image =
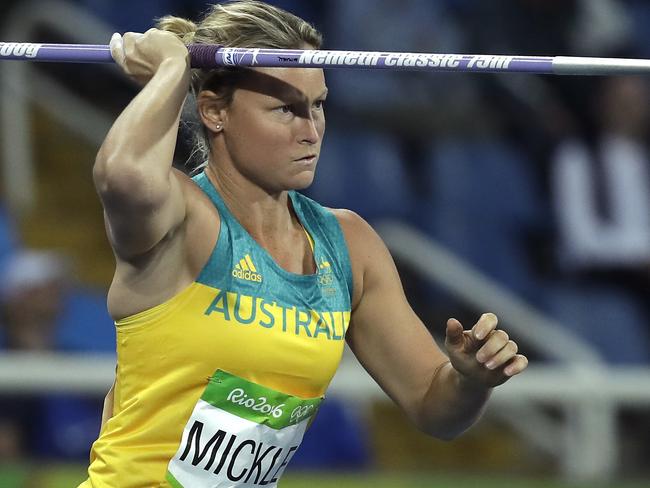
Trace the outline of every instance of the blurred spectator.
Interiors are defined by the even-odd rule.
[[[649,359],[648,336],[644,328],[644,311],[631,290],[642,293],[648,288],[638,280],[646,274],[644,255],[650,247],[650,196],[645,162],[639,156],[648,150],[641,141],[646,134],[647,103],[641,78],[609,81],[599,90],[603,78],[510,75],[506,76],[486,76],[481,84],[483,116],[492,119],[496,134],[514,143],[537,167],[538,191],[548,198],[540,215],[556,216],[556,227],[551,217],[532,231],[531,256],[535,258],[539,284],[546,289],[534,291],[530,300],[589,342],[609,361],[641,363]],[[463,27],[469,49],[481,53],[541,55],[616,55],[634,39],[631,16],[620,1],[591,2],[582,0],[558,1],[524,0],[516,2],[474,2],[461,0],[454,3],[453,13]],[[516,261],[517,254],[508,251],[508,262],[528,274],[529,270]],[[523,235],[519,229],[509,240]],[[516,291],[526,296],[519,283]],[[496,249],[510,249],[502,244]]]
[[[106,307],[105,292],[80,286],[74,279],[74,270],[67,258],[53,251],[22,250],[9,255],[0,266],[0,345],[8,349],[42,351],[53,350],[114,352],[114,326]]]
[[[3,337],[6,349],[24,351],[44,351],[51,350],[54,342],[54,330],[55,318],[60,310],[60,285],[65,277],[64,263],[51,253],[24,252],[5,259],[0,286],[0,301]],[[39,421],[42,417],[39,398],[23,396],[9,396],[3,395],[0,399],[0,458],[11,459],[26,454],[38,428]]]
[[[616,270],[624,269],[646,273],[646,269],[650,262],[650,152],[647,144],[650,92],[646,81],[639,77],[618,77],[604,80],[602,90],[595,98],[595,112],[600,122],[599,133],[593,142],[573,138],[563,141],[557,149],[552,166],[552,183],[554,203],[560,230],[560,255],[563,265],[570,270]]]
[[[646,363],[650,358],[650,340],[646,323],[647,311],[643,310],[650,281],[648,275],[650,260],[650,148],[646,142],[650,119],[650,87],[642,77],[612,77],[602,79],[592,98],[592,118],[594,126],[583,131],[583,135],[568,137],[559,144],[552,159],[551,176],[551,191],[558,229],[557,262],[562,283],[558,283],[549,291],[549,303],[552,313],[593,343],[608,360],[619,363]]]
[[[23,251],[8,258],[2,273],[2,282],[0,282],[0,303],[2,314],[2,325],[5,344],[6,348],[12,350],[45,351],[54,349],[57,318],[62,311],[64,294],[68,285],[68,265],[58,254],[42,251]]]
[[[72,336],[87,336],[92,338],[95,328],[105,328],[112,331],[112,324],[103,304],[101,308],[95,307],[91,314],[81,315],[73,310],[83,310],[84,296],[89,297],[88,293],[76,294],[71,266],[63,256],[51,251],[35,251],[28,250],[18,252],[7,259],[0,271],[0,308],[2,344],[6,350],[25,352],[50,352],[63,349],[72,349],[60,332],[73,329]],[[96,436],[99,427],[102,399],[90,398],[61,394],[25,395],[0,394],[0,458],[7,459],[20,455],[54,458],[82,458],[86,456],[90,444]],[[106,349],[114,347],[112,339]],[[84,342],[92,344],[97,342],[91,339]]]

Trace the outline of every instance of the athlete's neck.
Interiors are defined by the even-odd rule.
[[[209,165],[206,169],[206,174],[221,196],[231,213],[248,232],[254,238],[262,245],[269,241],[276,241],[281,238],[289,235],[302,227],[292,208],[287,190],[274,193],[270,193],[249,181],[236,172],[225,170],[215,165]]]

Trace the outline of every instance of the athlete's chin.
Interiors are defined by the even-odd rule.
[[[293,189],[297,190],[301,190],[309,187],[313,183],[314,177],[313,171],[311,174],[305,175],[299,175],[299,177],[295,178],[292,185]]]
[[[290,187],[296,190],[300,190],[304,189],[308,187],[313,183],[315,175],[315,168],[313,169],[303,170],[292,176],[291,181]]]

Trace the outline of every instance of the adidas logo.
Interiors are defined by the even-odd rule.
[[[247,253],[234,268],[232,271],[232,276],[241,279],[261,283],[262,281],[262,276],[257,271],[250,257]]]

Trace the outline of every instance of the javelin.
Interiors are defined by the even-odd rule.
[[[521,72],[539,74],[568,75],[615,75],[650,74],[650,59],[638,59],[558,56],[551,57],[541,56],[449,54],[427,53],[318,50],[300,50],[245,48],[232,48],[206,44],[189,44],[191,67],[209,69],[219,67],[287,67],[406,70],[428,71],[504,73]],[[0,42],[0,60],[17,60],[78,63],[113,63],[109,45],[19,43],[15,42]]]

